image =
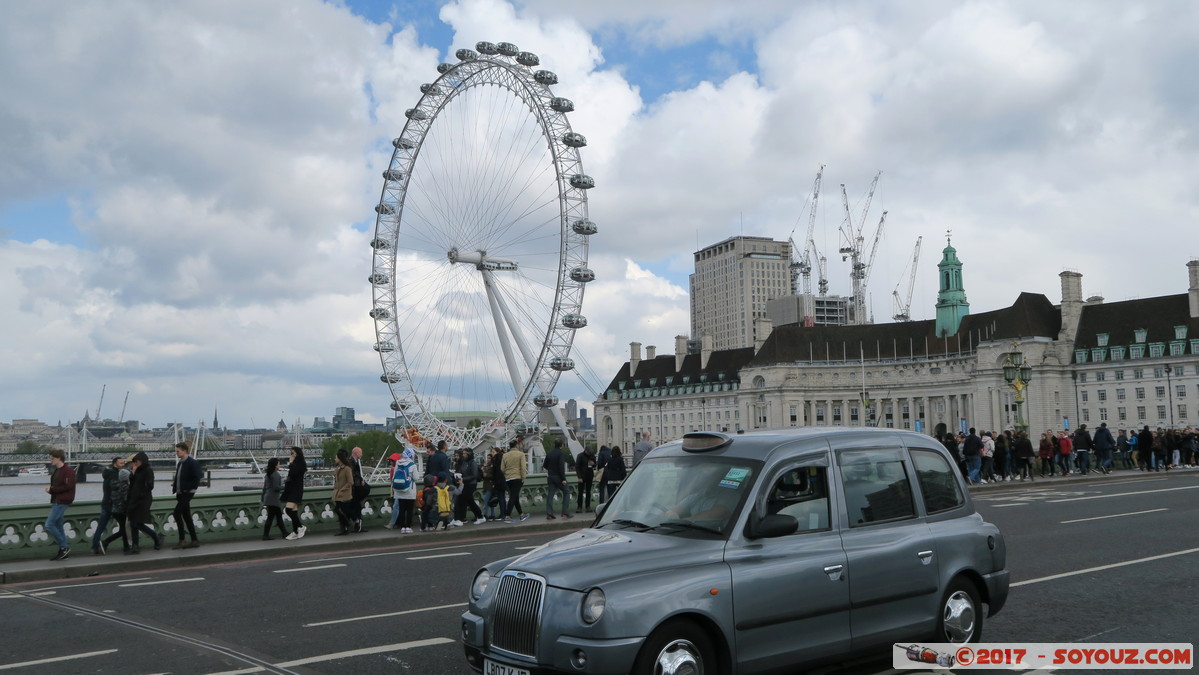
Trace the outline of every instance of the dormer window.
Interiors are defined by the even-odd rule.
[[[1184,340],[1187,335],[1187,326],[1183,325],[1174,326],[1174,338],[1177,340]]]
[[[1145,349],[1145,344],[1134,344],[1129,347],[1130,351],[1130,357],[1133,359],[1139,359],[1144,357]]]
[[[1119,346],[1121,347],[1111,347],[1111,360],[1115,361],[1119,361],[1124,360],[1125,356],[1125,347]]]
[[[1164,356],[1165,352],[1165,347],[1164,343],[1155,342],[1149,345],[1150,355],[1151,358],[1156,358]]]
[[[1097,335],[1097,346],[1102,347],[1107,347],[1109,343],[1109,333],[1101,333]]]
[[[1087,350],[1083,349],[1079,349],[1075,351],[1075,358],[1077,363],[1085,363],[1087,360]]]
[[[1105,360],[1106,349],[1102,348],[1095,348],[1091,350],[1091,358],[1093,362],[1101,362]]]
[[[1140,343],[1145,343],[1147,336],[1147,329],[1141,328],[1134,330],[1134,336],[1135,342]]]

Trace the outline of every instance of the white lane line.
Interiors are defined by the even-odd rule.
[[[338,563],[336,564],[331,564],[319,566],[278,570],[273,570],[273,573],[288,573],[335,568],[346,567],[347,565],[343,563]]]
[[[534,550],[542,547],[540,546],[522,546],[520,547],[514,547],[514,550]]]
[[[6,670],[60,662],[64,661],[91,657],[114,653],[118,651],[117,649],[103,650],[51,658],[15,663],[4,664],[0,665],[0,670]]]
[[[56,591],[51,590],[47,591],[33,591],[22,593],[4,593],[0,594],[0,598],[9,597],[17,598],[21,597],[44,596],[55,595]]]
[[[1149,510],[1117,514],[1086,518],[1062,521],[1059,522],[1062,524],[1066,524],[1089,521],[1136,515],[1164,511],[1170,510],[1166,508],[1160,508]]]
[[[1199,485],[1192,486],[1169,488],[1154,490],[1091,496],[1068,498],[1052,500],[1047,500],[1046,503],[1057,503],[1097,499],[1126,496],[1138,496],[1164,492],[1199,489]]]
[[[201,577],[194,578],[189,578],[153,581],[134,583],[125,583],[119,584],[119,587],[132,587],[154,585],[200,581],[205,579]]]
[[[140,577],[138,578],[133,578],[100,582],[85,583],[66,585],[60,585],[34,589],[34,591],[51,590],[92,586],[101,585],[117,584],[147,580],[153,577]]]
[[[316,656],[275,664],[274,667],[285,668],[339,660],[353,657],[399,651],[420,647],[455,643],[455,641],[447,638],[433,638],[422,640],[380,646]],[[262,672],[264,668],[250,668],[241,670],[218,673],[217,675],[242,675],[252,673]]]
[[[421,549],[352,555],[318,558],[299,562],[299,564],[308,564],[344,560],[352,560],[365,558],[400,555],[405,556],[415,553],[466,548],[481,546],[488,546],[524,542],[527,538],[517,538],[491,542],[481,542],[477,543],[431,547]]]
[[[1131,479],[1117,482],[1103,483],[1108,486],[1115,485],[1138,484],[1150,482],[1160,482],[1168,479],[1162,478],[1151,478],[1153,479],[1146,478],[1136,479]]]
[[[316,627],[381,618],[385,618],[404,615],[437,610],[458,608],[467,606],[467,603],[456,603],[424,608],[407,610],[334,620],[304,624],[302,627]]]
[[[1199,553],[1199,547],[1184,550],[1111,564],[1088,568],[1060,574],[1012,583],[1011,587],[1023,586],[1100,571],[1164,559],[1188,554]]]
[[[1008,504],[993,504],[992,507],[995,508],[1001,508],[1023,506],[1028,505],[1028,503],[1012,503]]]
[[[472,555],[472,553],[468,551],[463,552],[447,553],[423,556],[416,556],[405,558],[408,560],[422,560],[444,558],[450,557],[467,556]]]

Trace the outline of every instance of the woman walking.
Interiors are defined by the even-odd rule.
[[[508,495],[508,500],[504,523],[513,523],[511,515],[514,508],[522,521],[526,520],[529,516],[523,512],[520,503],[520,491],[527,473],[527,468],[524,454],[521,450],[517,441],[513,439],[501,462],[501,468],[503,473]]]
[[[265,473],[261,501],[267,512],[262,538],[264,540],[272,540],[270,533],[272,523],[276,523],[281,536],[287,537],[288,533],[284,525],[282,509],[281,494],[284,488],[283,480],[278,471],[279,458],[273,456],[268,462]]]
[[[1046,430],[1041,437],[1038,451],[1038,455],[1041,461],[1040,474],[1042,478],[1046,477],[1048,471],[1048,476],[1053,476],[1055,472],[1054,458],[1055,456],[1055,449],[1053,441],[1054,436],[1052,430]]]
[[[619,446],[613,446],[611,450],[611,455],[609,460],[604,469],[603,478],[606,485],[606,500],[610,500],[615,492],[627,475],[627,471]]]
[[[336,460],[334,486],[332,498],[335,503],[334,509],[340,523],[340,531],[334,536],[344,536],[350,532],[352,521],[352,498],[353,472],[350,466],[349,454],[343,449],[337,451]]]
[[[130,471],[125,468],[126,458],[118,457],[113,459],[111,468],[116,471],[109,486],[109,477],[105,475],[106,487],[110,490],[111,508],[110,517],[118,523],[118,532],[103,539],[100,543],[99,552],[103,554],[109,545],[118,538],[122,540],[124,553],[130,551],[130,542],[126,526],[127,519],[126,515],[130,481]]]
[[[302,538],[306,533],[306,528],[302,525],[299,510],[303,498],[304,480],[307,469],[303,451],[300,447],[292,446],[290,450],[290,458],[287,477],[280,500],[285,503],[286,512],[292,523],[292,532],[285,537],[291,540]]]
[[[149,524],[153,522],[151,507],[153,500],[152,492],[154,483],[154,473],[145,451],[138,451],[131,460],[132,474],[129,487],[128,504],[126,514],[132,534],[132,545],[127,553],[140,554],[139,533],[145,533],[153,539],[155,551],[161,549],[163,542],[163,536],[157,533]]]

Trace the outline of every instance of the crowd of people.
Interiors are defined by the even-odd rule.
[[[984,484],[993,482],[1034,480],[1034,474],[1044,477],[1110,473],[1116,469],[1148,471],[1159,471],[1187,467],[1199,467],[1199,432],[1193,427],[1151,430],[1146,424],[1140,431],[1133,429],[1118,429],[1115,436],[1104,422],[1092,433],[1084,423],[1073,432],[1049,430],[1042,433],[1035,450],[1026,432],[1009,430],[998,432],[969,429],[968,433],[942,434],[939,439],[957,460],[963,474],[971,484]]]

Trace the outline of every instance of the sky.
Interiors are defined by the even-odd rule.
[[[1199,257],[1199,135],[1199,4],[1183,0],[1065,2],[935,1],[917,3],[676,0],[567,3],[551,0],[204,2],[114,1],[102,3],[0,3],[0,282],[0,418],[71,422],[96,411],[106,386],[102,415],[156,426],[212,420],[234,429],[331,416],[338,406],[355,407],[359,419],[379,423],[390,414],[370,311],[374,209],[395,138],[437,64],[481,40],[514,42],[559,75],[554,94],[574,100],[571,127],[589,139],[581,160],[597,186],[588,192],[590,216],[601,228],[590,244],[589,267],[596,272],[582,304],[589,323],[573,344],[587,376],[563,376],[556,393],[585,407],[628,357],[631,340],[672,353],[675,336],[689,332],[687,280],[695,250],[737,234],[803,240],[815,171],[826,166],[813,240],[828,255],[831,292],[849,293],[849,267],[838,258],[841,183],[856,207],[876,172],[882,171],[865,230],[868,242],[881,210],[889,212],[870,279],[869,302],[877,321],[887,321],[918,237],[924,237],[912,304],[913,319],[934,317],[936,265],[950,230],[973,312],[1006,307],[1024,290],[1060,301],[1060,271],[1082,272],[1084,293],[1112,301],[1186,292],[1186,262]]]

